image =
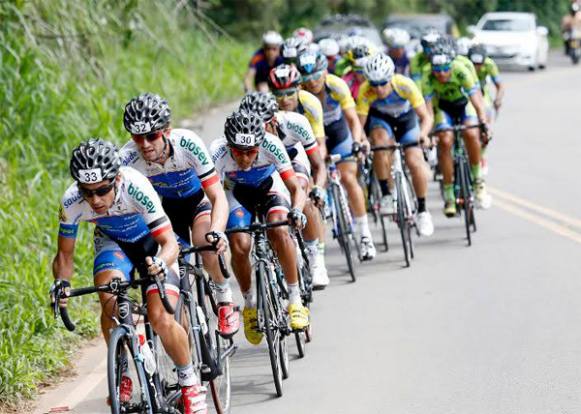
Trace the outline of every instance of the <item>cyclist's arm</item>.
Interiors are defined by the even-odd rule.
[[[479,88],[474,93],[469,96],[469,98],[476,111],[480,123],[486,123],[488,122],[485,105],[483,97]]]
[[[216,231],[223,232],[225,229],[228,217],[229,208],[225,193],[221,183],[218,179],[215,183],[205,188],[205,193],[212,205],[211,220],[211,224],[210,231]]]
[[[291,195],[291,202],[292,208],[296,208],[303,211],[306,200],[306,195],[301,186],[295,174],[290,174],[283,181],[285,185],[289,191]]]
[[[354,107],[352,107],[343,110],[344,115],[353,136],[353,141],[360,143],[364,140],[362,136],[363,130],[361,124]]]
[[[327,179],[325,164],[322,157],[320,152],[316,150],[311,152],[307,154],[312,168],[312,174],[315,185],[320,186],[318,187],[324,188],[326,184],[326,177]]]
[[[53,275],[56,280],[57,278],[70,280],[72,278],[74,267],[73,259],[74,257],[75,239],[66,237],[59,235],[58,238],[58,249],[52,264]]]
[[[420,138],[426,138],[429,134],[432,129],[434,123],[434,119],[430,112],[428,108],[431,104],[431,100],[428,104],[424,104],[419,106],[414,109],[419,119],[420,125]]]
[[[256,70],[254,67],[250,67],[247,72],[244,78],[244,88],[245,92],[253,91],[254,89],[254,82],[256,74]]]

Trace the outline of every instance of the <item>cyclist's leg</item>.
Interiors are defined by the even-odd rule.
[[[381,214],[394,214],[394,202],[390,187],[393,187],[391,173],[391,166],[392,156],[390,151],[376,151],[373,155],[373,168],[381,188],[382,196],[380,210]],[[394,144],[394,134],[390,125],[384,120],[374,117],[370,117],[369,125],[370,129],[370,139],[373,146],[385,146]]]
[[[453,183],[453,161],[452,152],[454,137],[452,132],[448,131],[438,133],[438,150],[439,166],[443,176],[444,198],[445,204],[444,211],[447,216],[452,216],[456,214],[455,197]],[[449,128],[453,126],[453,122],[450,116],[442,110],[438,108],[435,115],[435,132],[444,129]]]
[[[487,88],[485,93],[484,98],[486,109],[487,116],[489,124],[489,127],[492,131],[492,127],[496,116],[496,111],[495,111],[493,99],[489,89]],[[487,145],[481,145],[481,175],[485,177],[488,173],[488,164],[486,154]]]

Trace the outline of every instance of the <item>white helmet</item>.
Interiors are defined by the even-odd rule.
[[[320,50],[325,56],[330,57],[338,55],[340,51],[340,49],[339,45],[336,40],[335,40],[331,38],[327,38],[320,40],[318,43]]]
[[[303,27],[296,29],[293,33],[293,37],[295,37],[303,41],[303,44],[307,45],[313,42],[313,37],[314,39],[313,33],[310,29]]]
[[[466,37],[462,37],[456,40],[457,47],[457,53],[460,55],[467,56],[471,47],[473,44],[472,40]]]
[[[268,31],[263,34],[262,39],[264,45],[280,46],[283,42],[283,38],[282,37],[278,32],[274,31]]]
[[[393,62],[390,57],[383,53],[377,53],[367,59],[364,68],[364,73],[366,78],[371,82],[389,82],[392,78],[395,71],[395,67]]]
[[[406,30],[399,28],[386,28],[383,32],[384,37],[386,41],[387,46],[391,48],[402,48],[406,47],[409,43],[411,39],[409,34]]]

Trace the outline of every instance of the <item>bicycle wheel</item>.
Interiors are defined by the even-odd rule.
[[[279,356],[280,346],[279,347],[280,334],[274,318],[270,296],[267,292],[268,286],[264,286],[269,283],[269,274],[270,270],[262,259],[257,262],[256,277],[259,297],[258,300],[258,311],[262,313],[258,318],[264,322],[262,327],[266,337],[276,393],[277,397],[281,397],[283,394],[282,384],[283,376],[282,369],[280,365],[281,360]]]
[[[147,375],[142,361],[138,360],[136,354],[134,356],[133,341],[137,339],[131,337],[126,328],[120,327],[116,327],[112,333],[109,340],[107,360],[108,364],[108,384],[111,407],[112,414],[118,414],[130,412],[144,414],[153,414],[153,403],[150,396],[147,379]],[[132,379],[134,391],[129,402],[122,402],[120,398],[120,386],[121,380],[123,373]],[[129,367],[124,371],[121,363],[124,353]]]
[[[201,382],[205,372],[211,369],[204,364],[210,359],[208,355],[204,356],[202,353],[201,338],[201,331],[205,329],[199,322],[195,303],[192,294],[187,292],[188,300],[182,291],[176,305],[175,320],[185,329],[188,339],[189,352],[196,375]]]
[[[397,200],[396,206],[397,210],[396,215],[397,224],[399,228],[401,237],[404,256],[406,267],[410,267],[410,254],[408,242],[409,234],[408,223],[406,218],[406,214],[405,197],[403,190],[402,173],[397,173],[395,177],[396,192]]]
[[[387,234],[387,217],[380,213],[380,204],[382,195],[380,186],[377,179],[374,174],[371,179],[370,188],[370,197],[372,197],[372,201],[369,202],[372,203],[372,208],[375,221],[380,223],[382,232],[382,240],[384,247],[385,252],[389,251],[389,248]]]
[[[419,232],[417,226],[415,222],[415,217],[418,210],[417,199],[413,186],[409,178],[408,171],[404,175],[404,179],[403,184],[406,196],[404,200],[405,201],[405,205],[407,229],[407,239],[409,248],[410,256],[412,259],[415,257],[413,241],[412,236],[412,227],[416,229],[416,233],[419,237]]]
[[[462,201],[462,207],[464,214],[464,219],[466,235],[468,246],[471,246],[472,242],[471,237],[471,229],[470,229],[473,213],[473,209],[471,200],[470,187],[470,181],[466,164],[468,163],[464,160],[459,163],[460,194],[460,197]]]
[[[220,375],[210,381],[210,388],[215,409],[218,414],[226,414],[230,413],[231,407],[231,371],[230,358],[232,354],[229,351],[234,345],[232,340],[223,338],[217,334],[216,337],[216,342],[218,347],[220,360],[219,364],[220,370]],[[227,355],[224,351],[228,352]]]
[[[347,217],[349,216],[346,210],[347,206],[346,201],[342,199],[341,191],[338,184],[334,184],[332,187],[332,195],[337,210],[338,226],[338,233],[337,237],[340,242],[340,244],[345,255],[349,272],[351,276],[352,282],[356,282],[356,277],[351,248],[349,235],[350,231],[350,223],[347,223]]]

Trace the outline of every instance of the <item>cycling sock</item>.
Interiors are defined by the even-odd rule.
[[[454,188],[453,184],[444,184],[444,197],[445,201],[454,201],[455,199]]]
[[[255,308],[256,306],[252,289],[250,289],[246,292],[242,292],[242,295],[244,299],[245,304],[245,308]]]
[[[286,286],[288,286],[289,300],[289,304],[302,304],[298,282],[297,283],[291,284],[290,283]]]
[[[313,263],[317,256],[319,252],[319,243],[318,239],[314,239],[316,240],[308,240],[310,241],[305,240],[305,246],[306,252],[310,262]]]
[[[319,252],[319,254],[324,256],[325,252],[325,243],[320,241],[318,246]]]
[[[218,303],[229,303],[233,302],[233,297],[229,282],[226,278],[223,284],[219,284],[214,281],[214,285],[216,290],[216,298]]]
[[[178,380],[180,387],[189,387],[198,384],[198,379],[194,372],[193,364],[191,363],[185,366],[180,366],[176,365],[178,377]]]
[[[383,196],[392,194],[391,193],[389,187],[389,185],[388,180],[379,180],[378,179],[381,190]]]
[[[426,198],[424,197],[418,197],[417,202],[418,200],[418,213],[422,213],[426,211]]]
[[[480,163],[474,165],[471,165],[470,170],[471,168],[471,171],[472,179],[475,181],[479,179],[480,177]]]
[[[367,237],[371,238],[371,233],[369,229],[368,223],[368,219],[367,215],[364,215],[360,217],[355,217],[355,232],[359,234],[360,237]]]

